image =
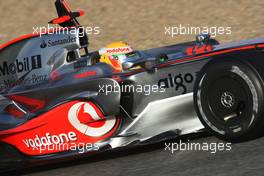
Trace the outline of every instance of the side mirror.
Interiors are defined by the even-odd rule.
[[[148,60],[144,62],[144,69],[148,72],[155,72],[155,67],[156,63],[155,60]]]
[[[209,41],[211,36],[210,36],[209,32],[208,34],[200,34],[196,36],[196,43],[201,44],[201,45],[208,42]]]
[[[134,68],[134,63],[130,62],[126,62],[122,64],[123,71],[124,70],[128,70],[132,68],[133,66]]]
[[[157,70],[157,66],[159,63],[157,58],[153,58],[151,59],[150,59],[144,62],[143,66],[145,70],[149,73],[155,73]]]
[[[144,67],[148,72],[156,72],[157,68],[156,66],[159,64],[161,64],[168,61],[169,58],[168,58],[167,54],[163,53],[159,54],[154,58],[146,61],[145,60]]]
[[[163,53],[159,54],[156,56],[156,64],[160,64],[168,61],[169,58],[168,58],[167,54]]]

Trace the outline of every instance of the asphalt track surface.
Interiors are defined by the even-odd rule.
[[[150,175],[159,175],[202,176],[221,176],[232,175],[236,176],[245,175],[253,175],[255,176],[264,174],[264,137],[252,141],[231,145],[232,149],[229,151],[217,151],[214,155],[209,151],[176,151],[173,154],[167,150],[165,152],[165,143],[163,142],[157,144],[108,152],[103,153],[92,157],[69,162],[61,163],[55,165],[43,166],[12,173],[8,173],[8,175],[23,175],[40,176],[53,175],[64,176],[68,175],[81,176],[93,175],[100,176],[110,176],[121,175],[131,176]],[[181,142],[198,143],[222,143],[222,141],[205,133],[203,133],[196,136],[188,136],[181,139]],[[167,141],[167,144],[176,142],[180,143],[178,138],[173,140]]]

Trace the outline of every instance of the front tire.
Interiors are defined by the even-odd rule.
[[[203,69],[199,73],[194,88],[194,103],[195,109],[200,120],[207,130],[218,137],[225,140],[233,142],[239,142],[249,140],[257,137],[262,134],[261,129],[264,125],[263,110],[263,85],[262,80],[255,69],[251,66],[238,60],[230,61],[219,60],[217,61],[212,61],[205,65]]]

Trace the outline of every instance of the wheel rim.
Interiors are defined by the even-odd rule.
[[[251,119],[246,117],[251,115],[252,111],[251,108],[253,103],[250,95],[251,93],[249,88],[243,79],[238,75],[229,72],[229,74],[223,74],[219,77],[215,79],[214,76],[208,77],[206,81],[215,80],[211,84],[207,86],[202,88],[202,92],[201,95],[205,101],[202,103],[205,111],[207,115],[206,115],[210,122],[218,128],[232,134],[235,132],[237,133],[242,132],[250,126]]]

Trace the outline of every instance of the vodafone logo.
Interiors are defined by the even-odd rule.
[[[129,53],[133,51],[131,47],[119,47],[115,48],[104,48],[99,51],[99,54],[124,54]]]
[[[122,47],[118,48],[108,49],[105,51],[109,54],[119,54],[126,53],[131,51],[129,47]]]
[[[117,119],[115,118],[108,119],[106,120],[103,115],[99,108],[94,105],[93,103],[89,102],[80,102],[75,104],[69,109],[68,116],[69,121],[73,127],[74,127],[79,131],[84,134],[88,136],[94,137],[98,137],[102,136],[106,134],[112,130],[116,123]]]

